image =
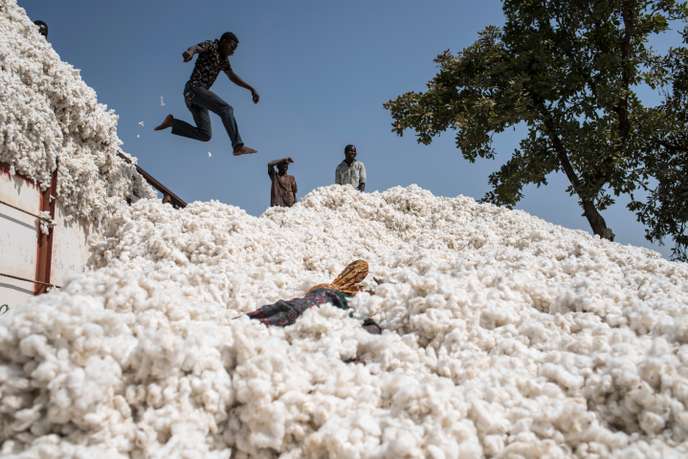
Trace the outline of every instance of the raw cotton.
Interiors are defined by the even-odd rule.
[[[160,458],[300,458],[657,457],[686,457],[688,446],[688,266],[667,261],[650,250],[613,243],[544,222],[527,214],[478,203],[466,197],[441,198],[414,186],[364,194],[349,187],[331,186],[313,191],[293,208],[272,208],[259,218],[219,202],[193,203],[181,211],[149,199],[121,209],[108,223],[102,241],[94,248],[94,271],[69,281],[62,290],[45,295],[0,320],[0,455],[15,458],[105,457]],[[239,315],[263,304],[300,295],[311,285],[331,280],[349,261],[359,258],[368,260],[371,272],[353,303],[355,317],[328,305],[308,311],[291,327],[271,329]],[[361,317],[372,316],[386,331],[372,336],[361,329]]]
[[[18,173],[35,181],[44,189],[49,186],[53,172],[58,169],[58,197],[66,217],[85,220],[96,226],[123,201],[154,196],[153,191],[136,172],[135,166],[118,157],[121,142],[116,133],[117,116],[104,105],[98,103],[95,92],[82,81],[78,70],[63,62],[15,0],[0,0],[0,163],[8,164],[12,173]]]
[[[314,190],[293,208],[271,208],[260,219],[218,202],[192,204],[182,210],[144,198],[129,208],[123,202],[152,194],[131,166],[117,157],[116,116],[96,101],[95,93],[80,80],[77,70],[63,63],[13,0],[0,0],[0,160],[46,187],[59,159],[59,196],[68,214],[102,225],[102,236],[93,248],[92,271],[69,280],[63,287],[0,316],[0,455],[5,458],[334,458],[621,457],[687,457],[688,449],[688,266],[664,260],[653,251],[615,244],[552,225],[524,213],[476,203],[468,198],[439,198],[417,187],[396,188],[380,193],[360,193],[347,186]],[[359,257],[369,262],[371,272],[361,293],[352,302],[354,315],[327,305],[306,312],[292,327],[268,328],[242,314],[263,304],[300,295],[313,284],[330,281],[347,263]],[[370,335],[361,328],[361,317],[371,316],[385,328],[383,335]]]

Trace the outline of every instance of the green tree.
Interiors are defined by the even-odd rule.
[[[647,136],[640,160],[637,165],[640,186],[648,195],[643,203],[634,197],[629,207],[637,213],[639,219],[646,227],[646,239],[661,243],[665,237],[671,237],[674,242],[673,254],[676,259],[688,261],[688,62],[688,49],[684,47],[670,50],[662,70],[666,75],[671,89],[660,106],[649,109],[642,123],[651,134]],[[683,32],[684,44],[688,41],[688,31]]]
[[[600,212],[613,203],[616,196],[633,193],[647,179],[649,171],[641,165],[652,125],[643,123],[650,116],[637,95],[638,85],[645,84],[655,89],[666,82],[666,56],[658,55],[648,44],[650,36],[667,30],[672,20],[686,20],[686,4],[672,0],[504,0],[503,7],[506,23],[502,28],[488,26],[479,35],[477,41],[457,54],[445,51],[435,59],[440,69],[423,92],[409,92],[385,103],[393,118],[393,130],[401,136],[406,129],[414,129],[419,142],[429,144],[433,137],[449,129],[456,130],[456,143],[464,158],[473,163],[479,158],[495,158],[492,136],[516,125],[525,125],[528,131],[507,162],[489,178],[492,189],[483,199],[500,205],[513,206],[521,199],[523,187],[528,184],[546,185],[548,173],[562,171],[569,181],[567,191],[576,197],[594,233],[611,241],[615,237]]]

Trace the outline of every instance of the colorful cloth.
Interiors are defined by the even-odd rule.
[[[293,324],[307,309],[324,304],[329,303],[336,307],[343,309],[349,309],[347,296],[342,293],[332,289],[322,288],[318,288],[308,292],[305,297],[288,300],[281,300],[273,304],[265,305],[252,312],[248,313],[249,318],[260,320],[264,325],[279,326],[285,326]]]
[[[263,306],[247,315],[251,318],[259,320],[265,325],[280,326],[292,325],[301,314],[309,308],[327,303],[342,309],[349,309],[348,299],[361,290],[361,283],[368,274],[368,263],[364,260],[355,260],[348,265],[335,279],[331,284],[319,284],[309,289],[304,298],[296,298],[289,300],[281,300],[273,304]],[[380,334],[383,329],[371,319],[367,318],[363,322],[362,326],[371,334]],[[349,317],[354,317],[353,310]]]
[[[317,288],[325,288],[332,289],[347,295],[352,296],[359,292],[362,289],[360,283],[367,277],[369,270],[368,263],[364,260],[355,260],[348,265],[335,279],[332,283],[328,283],[318,284],[310,288],[309,291],[315,290]]]
[[[364,164],[360,161],[354,160],[350,166],[345,160],[337,166],[335,176],[335,183],[341,185],[351,185],[357,188],[362,184],[366,183],[367,178],[366,175],[366,170]]]

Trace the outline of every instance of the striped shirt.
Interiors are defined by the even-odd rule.
[[[357,188],[362,184],[366,183],[366,170],[364,164],[360,161],[354,160],[350,166],[344,159],[336,168],[335,181],[336,184],[343,185],[349,184]]]

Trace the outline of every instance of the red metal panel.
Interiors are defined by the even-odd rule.
[[[37,240],[36,275],[34,283],[34,291],[36,295],[46,292],[50,285],[53,250],[53,236],[54,226],[50,224],[46,235],[42,233],[40,227],[40,218],[36,222]],[[50,188],[40,193],[40,212],[48,212],[52,221],[54,221],[57,195],[57,169],[52,174]],[[180,208],[187,206],[186,202],[136,164],[137,172],[143,176],[153,187],[162,192],[166,199],[170,200],[175,207]],[[33,187],[38,187],[36,182],[19,174],[10,174],[10,165],[0,162],[0,174],[19,177]],[[124,155],[119,152],[119,156],[127,161],[132,162]]]
[[[7,204],[8,206],[37,217],[36,227],[37,235],[36,280],[28,279],[10,274],[2,273],[2,276],[34,283],[34,294],[40,294],[45,292],[48,288],[53,286],[50,282],[50,274],[52,262],[52,248],[53,226],[49,225],[49,234],[43,234],[40,230],[40,217],[33,213]],[[57,177],[57,171],[55,171],[51,178],[51,185],[49,189],[41,193],[39,205],[40,211],[48,211],[51,219],[54,219],[55,207],[55,198],[50,199],[51,196],[56,197]],[[25,182],[30,187],[39,188],[35,181],[17,173],[10,174],[10,166],[4,163],[0,163],[0,174],[18,178]]]
[[[54,228],[51,224],[46,235],[40,230],[40,222],[37,223],[38,239],[37,251],[36,280],[41,283],[34,284],[34,293],[38,295],[46,292],[50,283],[50,278],[52,261],[53,235]],[[40,204],[40,209],[49,213],[51,220],[54,220],[55,214],[57,179],[57,168],[52,174],[50,187],[41,193]]]

